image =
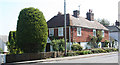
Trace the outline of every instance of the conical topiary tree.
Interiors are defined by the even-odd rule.
[[[21,10],[18,18],[17,24],[16,39],[16,43],[18,47],[19,48],[25,53],[32,53],[43,52],[46,46],[48,34],[48,29],[46,21],[42,12],[40,11],[38,11],[40,10],[36,8],[36,9],[32,7],[28,8],[25,8]]]

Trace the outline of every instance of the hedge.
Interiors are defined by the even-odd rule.
[[[119,50],[115,48],[108,48],[104,49],[100,48],[95,48],[97,49],[87,50],[77,51],[73,51],[77,54],[75,55],[83,55],[87,54],[100,53],[104,53],[117,51]]]

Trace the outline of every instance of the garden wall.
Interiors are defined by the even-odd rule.
[[[6,55],[6,63],[17,62],[23,61],[36,60],[44,59],[49,58],[54,58],[59,57],[64,55],[64,53],[60,52],[43,52],[39,53],[31,53],[17,54],[12,54]]]

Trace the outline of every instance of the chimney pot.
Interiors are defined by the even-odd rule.
[[[94,21],[94,12],[93,14],[91,9],[88,10],[90,11],[86,13],[87,17],[86,19],[88,19],[90,21]]]
[[[77,18],[79,17],[80,13],[80,11],[79,10],[75,10],[74,12],[73,10],[73,16]]]

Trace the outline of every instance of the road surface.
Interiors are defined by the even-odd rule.
[[[44,62],[41,63],[118,63],[118,53],[114,53],[116,54],[105,55],[101,56],[90,57],[84,58],[75,59],[65,60],[58,61]]]

